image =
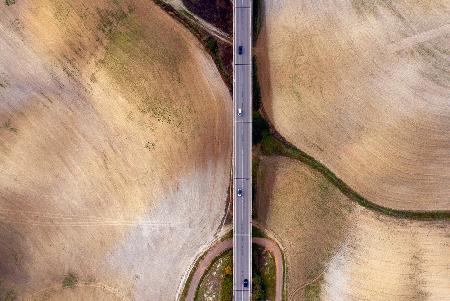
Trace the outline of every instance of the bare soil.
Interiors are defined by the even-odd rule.
[[[442,0],[407,0],[395,1],[381,0],[301,1],[291,0],[282,2],[269,0],[265,2],[264,21],[257,47],[258,68],[264,109],[277,131],[290,142],[323,163],[352,188],[370,201],[386,207],[402,210],[450,210],[450,204],[450,102],[450,26],[450,2]]]
[[[385,216],[366,209],[351,201],[334,186],[329,183],[321,174],[300,162],[283,157],[262,157],[258,174],[257,209],[259,222],[273,232],[282,245],[287,266],[286,283],[288,300],[329,300],[450,300],[450,288],[448,284],[450,277],[450,221],[412,221]]]
[[[224,215],[229,177],[231,147],[230,96],[214,64],[195,37],[150,1],[112,0],[86,1],[40,0],[27,2],[19,1],[10,7],[0,3],[0,231],[0,274],[3,290],[13,290],[19,299],[32,300],[173,300],[182,276],[201,248],[212,239]],[[80,282],[75,289],[62,289],[62,281],[68,273],[76,273]]]

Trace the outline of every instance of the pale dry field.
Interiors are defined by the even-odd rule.
[[[283,246],[287,267],[287,292],[288,300],[303,300],[306,285],[320,281],[320,293],[315,296],[322,300],[338,301],[361,300],[450,300],[450,222],[413,221],[385,216],[368,210],[351,201],[318,172],[295,160],[282,157],[263,157],[258,174],[257,212],[259,221],[275,234]]]
[[[220,226],[224,213],[230,171],[231,123],[227,118],[231,109],[230,95],[211,59],[192,35],[150,1],[101,0],[91,1],[38,0],[34,1],[18,1],[13,5],[0,4],[0,263],[1,292],[12,289],[23,300],[173,300],[183,275],[201,248],[211,240]],[[60,289],[63,278],[69,272],[76,273],[82,286],[70,291]]]
[[[264,109],[275,127],[287,140],[325,164],[345,182],[369,200],[383,206],[402,210],[450,210],[450,0],[341,0],[337,1],[317,0],[265,0],[265,21],[257,47],[259,77],[261,82]]]

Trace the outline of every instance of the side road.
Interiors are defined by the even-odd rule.
[[[194,301],[196,291],[200,283],[202,277],[215,258],[227,250],[232,248],[233,244],[232,238],[219,242],[206,252],[207,253],[199,263],[197,268],[191,280],[190,285],[186,299],[188,301]],[[279,246],[273,241],[267,238],[253,237],[252,242],[261,246],[270,252],[271,252],[274,257],[276,269],[276,280],[275,301],[282,301],[283,285],[283,267],[282,256]]]

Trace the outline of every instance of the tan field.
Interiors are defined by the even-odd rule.
[[[197,40],[185,29],[150,1],[101,0],[93,1],[38,0],[34,1],[20,1],[10,6],[0,3],[0,298],[10,290],[21,300],[174,300],[183,275],[202,247],[212,239],[222,222],[229,179],[231,143],[230,96],[213,62]],[[61,289],[63,280],[68,273],[75,273],[79,286],[74,289]]]
[[[294,0],[282,1],[266,0],[265,5],[265,21],[258,44],[258,67],[264,108],[269,118],[282,136],[326,165],[340,178],[368,200],[387,207],[403,210],[450,210],[450,2],[446,0],[348,0],[330,1]]]
[[[450,234],[450,222],[412,221],[405,219],[388,217],[368,210],[351,201],[318,172],[295,160],[282,157],[263,157],[261,163],[258,175],[257,211],[260,222],[274,232],[284,248],[287,270],[287,292],[288,300],[409,300],[450,300]],[[304,299],[307,287],[313,285],[319,288],[312,296],[309,290],[309,299]]]

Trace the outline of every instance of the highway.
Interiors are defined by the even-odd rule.
[[[252,16],[251,7],[251,0],[234,0],[233,17],[233,99],[233,187],[234,194],[233,199],[233,287],[234,301],[249,301],[251,297],[252,273],[252,228],[251,224],[252,218],[252,152],[252,98],[251,75],[252,70],[251,49],[252,34],[251,29]]]

